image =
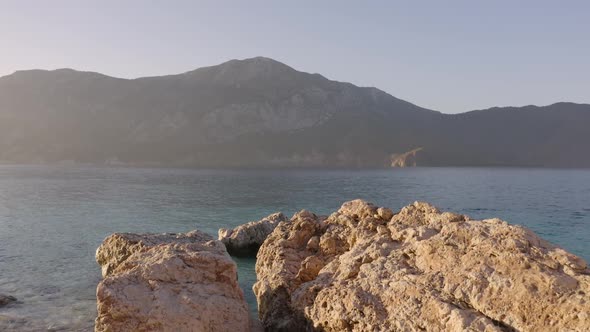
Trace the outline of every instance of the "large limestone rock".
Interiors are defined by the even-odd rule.
[[[258,282],[253,286],[259,305],[259,314],[266,329],[274,331],[500,331],[590,331],[590,272],[585,261],[549,243],[525,228],[508,224],[498,219],[475,221],[465,216],[446,212],[442,213],[427,203],[414,203],[394,215],[389,209],[379,208],[367,202],[357,200],[348,202],[325,220],[305,211],[296,214],[290,223],[281,223],[259,249],[256,267]]]
[[[97,287],[98,316],[95,325],[95,331],[250,331],[249,312],[242,292],[238,284],[236,266],[227,253],[222,243],[199,231],[194,231],[186,234],[162,234],[158,235],[114,234],[108,237],[98,249],[96,256],[105,277]]]
[[[229,253],[233,255],[246,255],[255,254],[258,249],[278,224],[289,220],[283,213],[278,212],[270,215],[258,221],[253,221],[237,227],[233,229],[219,229],[218,234],[218,239],[224,243]]]

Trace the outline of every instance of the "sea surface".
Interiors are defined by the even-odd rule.
[[[279,210],[290,215],[301,209],[307,209],[319,214],[329,214],[347,200],[362,198],[396,210],[417,200],[430,202],[442,209],[466,214],[474,218],[498,217],[530,228],[545,238],[590,261],[590,170],[565,170],[509,168],[428,168],[377,170],[267,170],[261,171],[119,168],[76,166],[12,166],[0,166],[0,292],[19,298],[19,303],[0,309],[0,330],[35,331],[91,331],[96,313],[95,288],[100,279],[100,270],[94,259],[95,250],[106,236],[114,232],[183,232],[199,229],[216,236],[218,228],[231,227],[260,218]],[[251,286],[255,280],[254,259],[237,259],[240,281],[253,312],[256,308]]]

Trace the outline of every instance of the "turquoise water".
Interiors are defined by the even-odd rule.
[[[335,210],[347,199],[363,198],[382,206],[398,209],[416,200],[429,201],[442,209],[465,213],[474,218],[499,217],[513,223],[527,226],[542,236],[585,258],[590,258],[590,170],[451,168],[425,168],[370,171],[329,171],[307,170],[277,171],[224,171],[169,169],[156,169],[36,166],[0,166],[0,292],[16,296],[20,301],[15,305],[0,309],[0,330],[92,330],[95,313],[95,289],[100,277],[99,268],[94,261],[94,252],[103,239],[112,232],[185,232],[197,228],[216,236],[219,227],[232,227],[280,211],[290,214],[304,208],[320,214],[327,214]],[[238,259],[241,283],[253,309],[256,302],[249,288],[255,279],[253,259]]]

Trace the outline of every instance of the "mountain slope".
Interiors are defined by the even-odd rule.
[[[128,80],[109,77],[101,74],[64,69],[53,71],[24,71],[0,78],[0,162],[56,162],[66,160],[96,163],[117,162],[171,166],[220,167],[289,166],[333,166],[384,167],[390,165],[392,156],[422,147],[413,158],[418,165],[537,166],[590,167],[590,136],[583,126],[590,123],[590,106],[564,103],[543,107],[503,108],[448,115],[418,107],[374,88],[365,88],[329,80],[320,75],[304,73],[271,59],[259,57],[245,60],[233,60],[217,66],[201,68],[184,74]]]

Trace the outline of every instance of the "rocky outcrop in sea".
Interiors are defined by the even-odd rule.
[[[98,315],[95,325],[95,331],[216,331],[250,331],[251,323],[248,309],[237,279],[237,269],[222,243],[199,231],[195,231],[185,234],[114,234],[105,239],[96,254],[97,262],[101,265],[104,278],[97,287],[97,303]]]
[[[258,301],[258,313],[265,331],[586,331],[590,331],[590,270],[584,260],[542,239],[528,229],[497,219],[471,220],[468,216],[442,211],[426,203],[415,202],[397,212],[360,200],[343,203],[340,209],[329,216],[319,216],[304,209],[289,219],[278,213],[232,230],[220,230],[220,237],[229,248],[240,250],[260,245],[256,263],[257,280],[253,288]],[[95,331],[251,331],[260,328],[252,324],[242,292],[238,286],[236,268],[222,243],[199,231],[189,233],[152,235],[115,234],[104,240],[96,255],[105,277],[97,289],[98,310]]]
[[[239,226],[233,229],[227,229],[223,228],[218,230],[218,239],[223,242],[230,254],[239,256],[248,255],[255,255],[258,249],[278,224],[289,220],[283,213],[279,212],[270,215],[258,221],[253,221]]]
[[[584,331],[590,330],[590,272],[584,260],[545,241],[526,228],[512,225],[498,219],[475,221],[463,215],[440,211],[426,203],[414,203],[394,215],[391,210],[357,200],[343,204],[339,210],[326,218],[318,217],[307,211],[298,212],[289,223],[280,223],[259,250],[256,264],[257,282],[253,287],[259,303],[259,315],[266,330],[273,331]]]

